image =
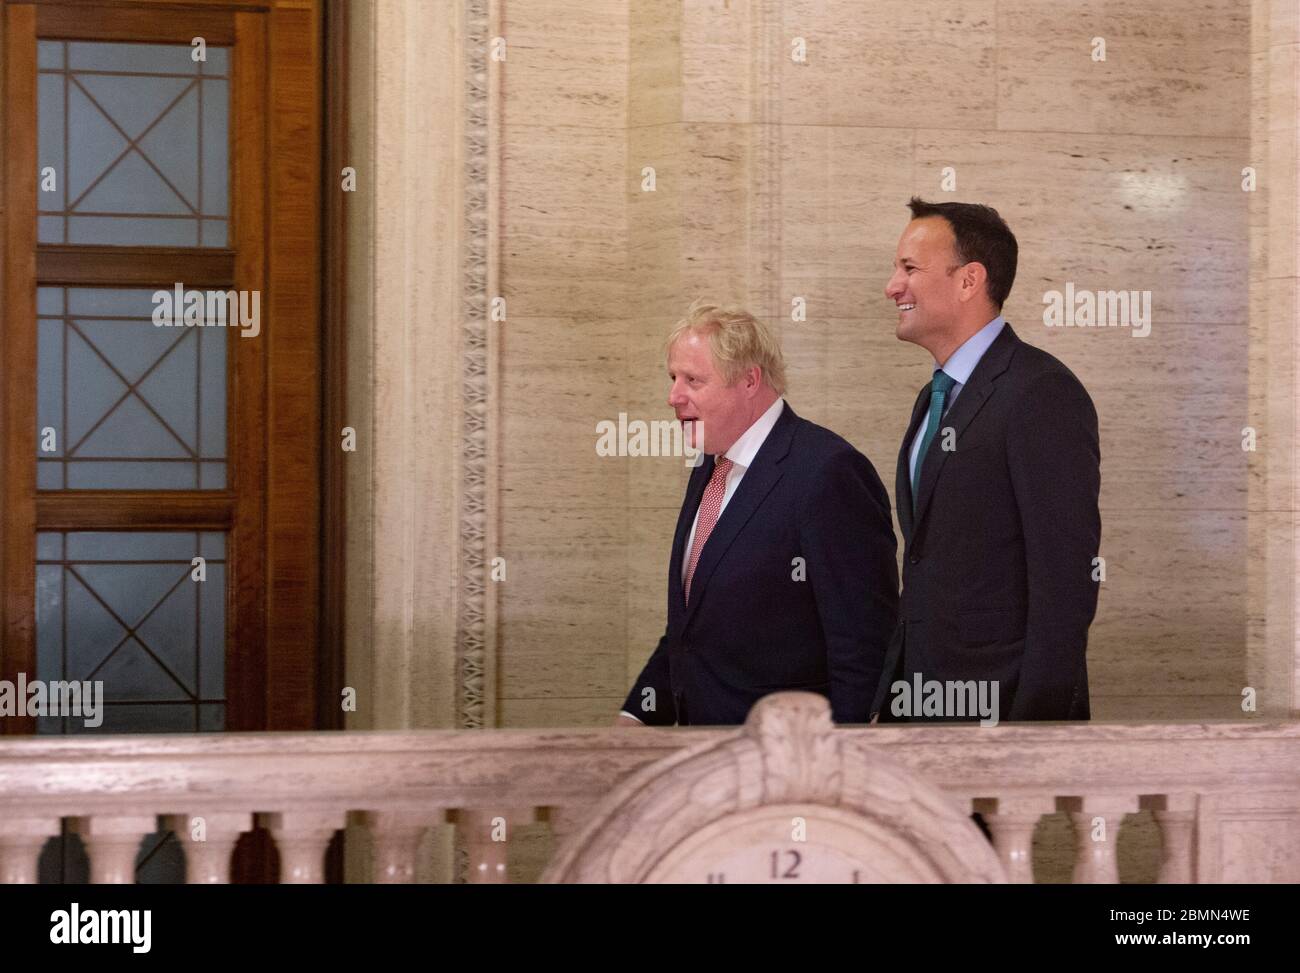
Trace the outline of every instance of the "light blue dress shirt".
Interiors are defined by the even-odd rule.
[[[942,370],[956,382],[946,398],[945,413],[950,409],[978,363],[1006,324],[1004,317],[999,315],[966,340],[950,357],[944,365],[935,362],[935,371]],[[915,474],[920,446],[927,423],[923,420],[919,425],[910,447],[909,460],[909,482],[915,482]]]

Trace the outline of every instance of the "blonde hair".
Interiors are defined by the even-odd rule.
[[[727,384],[731,385],[751,366],[759,367],[764,381],[779,395],[784,395],[786,387],[785,365],[779,341],[765,325],[748,312],[737,308],[725,308],[701,298],[691,304],[684,317],[675,326],[667,341],[665,353],[670,351],[675,342],[690,331],[707,335],[713,359]]]

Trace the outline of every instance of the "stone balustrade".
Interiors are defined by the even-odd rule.
[[[397,731],[0,739],[0,883],[33,883],[42,844],[68,824],[83,839],[94,883],[130,883],[142,836],[170,827],[184,848],[189,883],[227,883],[234,843],[257,822],[269,832],[279,850],[282,883],[322,882],[325,850],[335,832],[350,821],[371,830],[374,882],[413,882],[420,839],[431,825],[453,822],[469,858],[468,882],[505,882],[511,842],[501,839],[521,824],[547,820],[559,840],[579,829],[590,810],[630,773],[692,745],[722,740],[731,729],[606,728],[571,730]],[[1117,840],[1123,815],[1149,809],[1162,835],[1160,882],[1294,882],[1300,880],[1300,722],[1256,722],[1181,724],[837,727],[833,732],[892,758],[940,788],[960,807],[982,815],[1010,881],[1033,881],[1032,838],[1040,817],[1057,811],[1068,814],[1077,835],[1073,882],[1104,883],[1118,881]]]

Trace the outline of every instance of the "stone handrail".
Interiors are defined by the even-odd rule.
[[[470,854],[470,881],[504,881],[508,842],[492,841],[493,822],[547,821],[562,840],[618,782],[647,765],[687,747],[722,740],[736,729],[603,728],[563,730],[377,731],[0,739],[0,882],[33,882],[40,849],[68,818],[85,843],[94,882],[130,882],[141,837],[155,831],[160,816],[183,843],[189,882],[228,882],[231,849],[257,818],[272,834],[280,850],[282,882],[321,882],[325,846],[346,821],[363,822],[373,831],[375,881],[412,881],[419,840],[430,825],[454,821]],[[833,732],[886,754],[936,785],[964,808],[981,813],[1011,881],[1032,881],[1032,834],[1041,814],[1068,812],[1076,832],[1075,882],[1117,882],[1116,840],[1095,841],[1098,820],[1115,837],[1123,814],[1150,809],[1162,832],[1161,882],[1300,881],[1300,722],[1217,723],[953,725],[844,727]],[[187,823],[202,818],[202,841],[193,840]]]

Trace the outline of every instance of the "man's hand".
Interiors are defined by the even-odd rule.
[[[645,725],[640,721],[621,712],[616,718],[613,726],[620,727],[635,727]]]
[[[875,712],[871,717],[869,721],[870,724],[875,724],[879,722],[879,712]]]

